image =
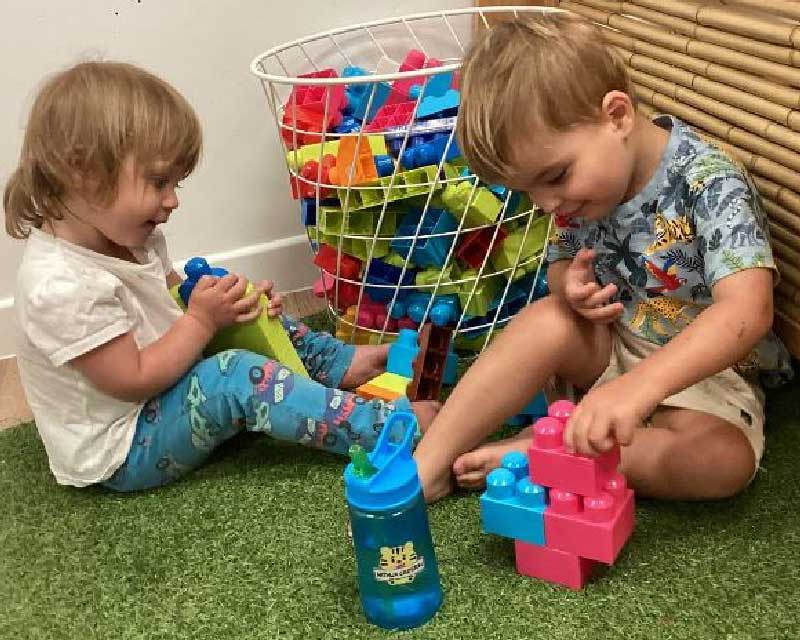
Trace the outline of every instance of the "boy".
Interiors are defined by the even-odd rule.
[[[712,499],[735,495],[752,480],[763,450],[763,396],[757,381],[760,374],[776,379],[791,377],[788,353],[770,330],[773,318],[772,286],[777,275],[768,240],[766,221],[755,190],[740,167],[678,120],[665,116],[652,121],[636,113],[632,88],[623,65],[594,26],[571,13],[548,13],[500,24],[480,38],[466,58],[462,70],[462,103],[458,123],[459,142],[472,169],[484,180],[524,191],[561,225],[548,251],[550,295],[523,310],[465,374],[415,452],[427,500],[435,500],[451,491],[451,472],[462,487],[478,487],[509,449],[528,450],[530,428],[513,438],[471,450],[531,400],[553,377],[586,392],[566,426],[565,444],[576,451],[592,455],[622,444],[621,470],[639,495],[672,499]]]

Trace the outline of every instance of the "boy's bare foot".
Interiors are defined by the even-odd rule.
[[[430,400],[411,402],[413,412],[417,418],[417,422],[420,432],[425,433],[432,423],[434,419],[441,409],[441,402]]]
[[[495,468],[500,467],[502,456],[511,451],[519,451],[526,453],[531,443],[532,433],[532,426],[522,430],[516,435],[510,438],[485,444],[473,450],[458,457],[453,464],[453,472],[458,486],[467,489],[480,489],[484,487],[486,476]]]
[[[353,389],[367,382],[385,371],[388,356],[389,344],[380,345],[361,345],[356,347],[354,356],[348,369],[345,373],[340,383],[340,389]]]
[[[428,503],[432,503],[451,494],[454,488],[453,478],[449,469],[446,469],[444,474],[437,475],[430,473],[424,463],[417,459],[418,467],[418,472],[425,500]]]

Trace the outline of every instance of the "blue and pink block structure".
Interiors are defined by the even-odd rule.
[[[563,446],[564,427],[575,405],[563,399],[550,405],[548,415],[535,422],[533,439],[527,455],[517,451],[505,455],[500,466],[488,475],[486,492],[481,497],[481,513],[484,532],[515,539],[516,569],[520,574],[559,584],[577,590],[583,588],[598,563],[613,564],[633,531],[635,518],[633,491],[628,488],[624,476],[616,470],[621,459],[618,445],[596,458],[569,452]]]

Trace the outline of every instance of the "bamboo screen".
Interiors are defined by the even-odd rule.
[[[706,0],[636,0],[630,3],[605,0],[554,0],[532,4],[560,7],[583,15],[602,26],[607,37],[626,61],[636,90],[640,111],[647,115],[666,112],[684,120],[731,153],[747,167],[756,182],[768,214],[773,248],[782,278],[775,291],[776,311],[775,327],[795,357],[800,357],[800,2],[792,0]],[[479,3],[486,6],[502,4],[496,0]]]

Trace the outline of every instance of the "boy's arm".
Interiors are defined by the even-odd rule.
[[[696,317],[694,321],[668,343],[638,365],[633,372],[641,386],[656,403],[734,364],[747,356],[770,329],[773,321],[773,270],[766,268],[749,268],[729,275],[717,282],[712,289],[713,303]]]

